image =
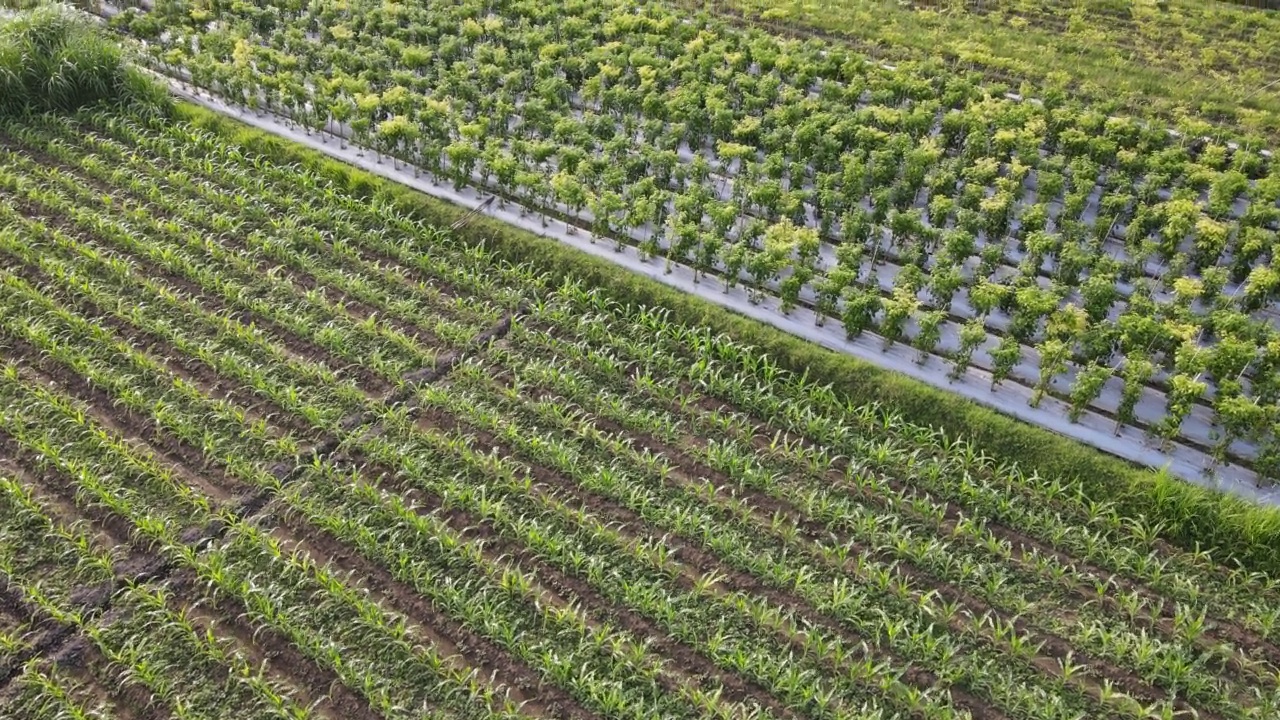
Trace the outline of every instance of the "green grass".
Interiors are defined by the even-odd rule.
[[[504,260],[560,276],[570,275],[601,288],[619,302],[667,308],[678,322],[706,327],[764,350],[781,366],[832,386],[840,395],[856,403],[877,403],[915,423],[941,428],[951,437],[964,437],[994,458],[1046,476],[1074,479],[1081,502],[1112,502],[1120,513],[1163,523],[1162,537],[1181,548],[1209,550],[1217,561],[1271,574],[1280,573],[1280,509],[1259,506],[1173,478],[1164,473],[1142,469],[1070,439],[1018,421],[961,398],[859,360],[823,348],[550,240],[489,218],[479,217],[454,234],[465,242],[482,243]],[[385,198],[407,213],[435,226],[449,226],[468,210],[431,197],[185,102],[177,107],[178,117],[279,162],[296,163],[318,172],[358,196]]]
[[[166,112],[169,101],[167,91],[128,62],[127,53],[93,21],[64,7],[47,5],[6,17],[0,16],[0,115],[53,110],[67,112],[91,103],[104,102],[134,105],[136,111],[148,106],[155,112]]]

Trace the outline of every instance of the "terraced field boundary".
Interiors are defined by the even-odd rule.
[[[1209,550],[1226,562],[1264,571],[1280,570],[1280,556],[1243,548],[1280,545],[1280,511],[1211,486],[1193,470],[1188,483],[1171,472],[1143,469],[1080,442],[1018,420],[954,394],[840,352],[834,352],[771,325],[731,311],[720,301],[718,288],[701,298],[671,287],[658,264],[645,277],[620,266],[610,246],[591,244],[581,233],[571,236],[587,253],[541,234],[491,217],[478,217],[454,233],[457,238],[486,247],[502,259],[586,281],[621,303],[662,307],[681,323],[704,326],[767,351],[781,367],[830,385],[851,405],[875,403],[954,437],[963,437],[1000,462],[1010,462],[1044,477],[1069,478],[1079,495],[1089,501],[1115,504],[1116,511],[1162,521],[1162,537],[1183,548]],[[201,104],[181,103],[177,114],[183,119],[277,161],[304,165],[360,197],[377,198],[435,226],[449,226],[472,214],[471,209],[420,192],[409,168],[402,172],[371,162],[366,170],[339,158],[340,149],[296,133],[275,118],[240,116],[217,100],[181,93]],[[1265,493],[1238,483],[1239,491],[1260,496]],[[222,106],[226,115],[208,108]]]

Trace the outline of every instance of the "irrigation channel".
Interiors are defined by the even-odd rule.
[[[1115,456],[1154,469],[1162,469],[1192,483],[1225,491],[1258,502],[1280,506],[1280,488],[1259,487],[1255,472],[1235,463],[1215,464],[1209,453],[1179,441],[1162,450],[1138,428],[1126,426],[1114,431],[1115,421],[1091,407],[1074,423],[1067,421],[1068,404],[1054,397],[1046,397],[1038,408],[1029,406],[1032,388],[1008,381],[992,392],[990,373],[981,367],[972,367],[958,380],[948,378],[950,363],[944,357],[930,353],[920,363],[918,350],[902,342],[883,349],[884,339],[870,331],[850,340],[838,321],[830,320],[818,327],[814,310],[800,306],[784,314],[776,297],[766,297],[754,303],[742,286],[725,291],[717,282],[696,282],[691,267],[643,258],[636,247],[616,243],[509,200],[504,204],[491,203],[479,210],[483,214],[559,242],[817,344],[954,393],[1018,419],[1078,440]],[[477,207],[488,195],[472,185],[455,190],[452,185],[410,165],[385,163],[368,156],[372,153],[327,132],[331,141],[322,140],[319,131],[305,132],[290,124],[284,117],[265,112],[259,114],[229,104],[210,94],[195,90],[176,79],[165,78],[175,96],[434,197],[466,207]],[[1119,402],[1109,387],[1098,403],[1104,406]],[[1065,387],[1070,378],[1060,378],[1054,385]]]

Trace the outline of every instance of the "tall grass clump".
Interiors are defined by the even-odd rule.
[[[165,89],[142,71],[130,64],[124,50],[89,19],[64,6],[44,5],[0,18],[0,116],[49,111],[70,112],[87,105],[102,102],[134,106],[143,110],[165,113],[171,104]]]

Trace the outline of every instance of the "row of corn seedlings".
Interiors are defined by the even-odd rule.
[[[1011,570],[1011,552],[993,535],[970,524],[957,533],[956,542],[935,542],[922,534],[934,526],[911,518],[933,518],[946,508],[933,499],[950,499],[958,504],[990,511],[1001,519],[1013,518],[1011,525],[1062,528],[1062,535],[1045,542],[1100,566],[1120,565],[1124,574],[1188,602],[1179,626],[1189,639],[1202,630],[1206,615],[1200,608],[1224,599],[1228,617],[1241,617],[1248,627],[1265,627],[1264,602],[1247,596],[1257,580],[1228,573],[1226,582],[1199,559],[1130,550],[1129,537],[1146,537],[1148,549],[1155,532],[1143,526],[1125,527],[1105,507],[1082,510],[1090,516],[1082,532],[1055,512],[1061,503],[1036,503],[1027,511],[1008,499],[1010,485],[1023,497],[1038,498],[1052,494],[1039,478],[1024,478],[1013,468],[997,468],[984,458],[972,456],[931,431],[911,427],[884,413],[834,406],[825,391],[785,375],[745,349],[674,326],[658,313],[622,313],[570,285],[552,303],[540,304],[537,311],[561,333],[580,338],[602,370],[618,371],[633,357],[652,376],[680,378],[701,388],[711,397],[724,397],[758,417],[770,417],[791,431],[818,440],[857,460],[859,473],[848,475],[851,480],[881,474],[926,492],[896,492],[898,508],[910,508],[912,513],[866,509],[839,493],[818,493],[813,480],[782,482],[776,470],[757,460],[752,450],[749,417],[722,412],[707,423],[732,431],[722,440],[692,449],[693,457],[738,479],[743,487],[810,510],[813,519],[832,523],[845,536],[877,549],[858,558],[869,569],[857,576],[866,586],[860,600],[869,607],[887,607],[900,614],[887,617],[891,622],[908,616],[909,609],[894,605],[896,592],[911,596],[910,602],[926,602],[883,558],[891,556],[969,584],[978,596],[1009,612],[1032,607],[1037,575]],[[848,618],[860,616],[846,606],[834,611],[830,602],[823,602],[814,578],[832,578],[836,565],[820,562],[839,557],[840,544],[821,543],[803,536],[800,528],[786,517],[769,527],[761,527],[748,505],[709,494],[698,494],[697,486],[666,482],[677,473],[674,465],[628,446],[625,437],[598,433],[589,419],[554,401],[525,402],[501,392],[475,367],[462,367],[455,375],[456,388],[423,391],[422,398],[452,412],[471,426],[486,429],[525,456],[621,506],[630,508],[655,526],[695,540],[728,565],[785,588],[825,614],[858,629],[859,635],[882,637],[881,625],[872,631]],[[295,262],[300,270],[327,261],[328,255],[295,256],[299,246],[271,244],[275,238],[265,236],[246,253],[194,244],[199,232],[219,226],[239,227],[234,205],[213,203],[212,196],[192,193],[168,204],[164,190],[173,182],[195,176],[153,177],[131,186],[119,173],[106,174],[98,163],[68,151],[63,160],[109,186],[125,188],[159,208],[190,209],[183,224],[148,221],[131,199],[126,211],[74,186],[76,174],[41,170],[29,163],[10,175],[7,189],[32,203],[55,209],[60,216],[73,215],[80,227],[94,227],[85,208],[100,208],[114,216],[113,229],[144,227],[167,239],[154,257],[172,257],[186,247],[195,251],[172,268],[199,268],[210,281],[200,285],[228,288],[237,276],[247,278],[263,256]],[[945,716],[954,710],[949,703],[912,696],[913,689],[900,683],[868,692],[868,678],[894,674],[883,670],[862,677],[852,672],[853,664],[820,649],[840,640],[819,628],[805,631],[804,649],[822,659],[811,665],[812,675],[769,663],[765,657],[742,655],[743,648],[775,647],[784,651],[787,644],[764,630],[783,626],[780,607],[739,592],[734,611],[711,582],[696,599],[680,606],[681,610],[709,606],[730,620],[711,618],[707,612],[694,616],[696,622],[717,622],[740,639],[728,655],[719,636],[708,638],[703,628],[669,624],[668,632],[682,637],[726,668],[747,667],[778,696],[794,703],[808,693],[820,698],[842,685],[824,685],[831,667],[849,671],[849,693],[871,708],[918,708],[917,713]],[[431,587],[424,579],[469,569],[478,587],[530,586],[534,582],[515,565],[493,565],[479,552],[459,539],[460,555],[440,556],[435,570],[418,556],[382,546],[369,518],[378,517],[384,530],[398,529],[397,538],[419,539],[448,529],[401,506],[396,497],[377,493],[369,486],[355,484],[338,469],[324,466],[308,473],[307,484],[285,490],[283,496],[312,522],[344,536],[375,561],[397,570],[408,585]],[[107,379],[115,394],[140,412],[149,412],[189,443],[200,440],[202,449],[230,462],[246,447],[249,458],[263,458],[257,463],[241,459],[235,473],[267,485],[259,463],[292,455],[288,445],[272,446],[265,452],[234,433],[219,437],[194,431],[200,426],[191,419],[216,410],[230,420],[237,418],[234,406],[209,402],[195,389],[178,391],[185,408],[158,414],[147,409],[144,398],[123,379],[111,376],[115,360],[102,359],[92,371]],[[78,296],[84,288],[92,288],[97,306],[119,308],[127,286],[123,281],[108,286],[96,280],[89,267],[114,267],[120,280],[138,284],[138,273],[114,256],[90,245],[90,254],[74,251],[74,239],[57,233],[60,256],[46,261],[20,236],[7,233],[8,252],[53,277]],[[421,465],[425,442],[444,443],[442,436],[426,437],[395,411],[379,409],[379,420],[397,431],[386,440],[350,435],[353,450],[378,454],[389,467],[402,467],[414,460],[415,480],[430,478],[429,491],[443,497],[464,497],[466,480],[438,478]],[[213,332],[197,340],[186,340],[178,309],[195,305],[175,292],[167,295],[165,311],[145,316],[114,310],[134,325],[164,326],[167,341],[194,357],[206,357],[252,385],[265,381],[267,373],[249,374],[240,358],[224,361],[212,340],[229,336],[260,353],[273,347],[257,333]],[[1110,622],[1102,614],[1086,609],[1088,623],[1072,637],[1090,647],[1116,646],[1116,658],[1158,663],[1186,648],[1135,637],[1122,622]],[[616,418],[637,429],[652,421],[674,438],[679,422],[692,422],[711,414],[689,403],[681,404],[681,415],[673,417],[635,399],[614,397],[608,400]],[[1000,614],[979,619],[970,614],[966,641],[981,647],[1009,647],[1019,656],[1034,640],[1012,631]],[[336,410],[364,406],[355,395],[336,397],[324,388],[312,366],[294,361],[295,367],[308,369],[312,383],[305,399],[292,398],[288,410],[316,416],[312,401],[330,403],[329,417],[340,417]],[[662,543],[642,545],[623,540],[606,560],[596,558],[594,567],[622,567],[624,553],[631,552],[633,567],[653,573],[653,557],[663,555]],[[6,329],[35,345],[68,353],[76,350],[76,343],[50,333],[42,317],[34,326],[11,320]],[[519,463],[503,465],[501,459],[468,455],[464,437],[449,437],[445,458],[468,458],[472,473],[494,463],[516,473]],[[630,596],[605,595],[643,607],[648,617],[665,618],[672,608],[655,592],[629,590]],[[643,700],[619,701],[616,689],[601,685],[593,696],[590,686],[574,686],[577,697],[594,698],[595,707],[645,707]],[[6,273],[4,287],[15,313],[31,314],[31,286]],[[773,444],[783,446],[779,454],[814,471],[828,458],[774,437]],[[659,561],[667,574],[660,573],[651,581],[665,584],[634,587],[685,590],[667,575],[689,569],[687,564],[669,559]],[[1004,706],[1037,718],[1045,713],[1034,694],[1023,694],[1019,700],[1003,700]],[[504,617],[519,617],[538,596],[529,588],[514,594]],[[850,711],[837,700],[806,700],[798,706],[820,715]],[[584,628],[587,616],[573,613],[557,619],[544,614],[538,622],[562,623],[541,627]],[[671,400],[676,383],[650,381],[644,386],[657,397]],[[567,665],[546,661],[540,666],[549,675],[569,684],[580,679],[555,668]],[[807,563],[796,570],[777,560],[780,548],[802,555]],[[284,282],[273,284],[270,298],[302,294],[295,283]],[[322,250],[324,241],[296,234],[291,226],[272,227],[301,242],[320,242],[302,246]],[[1048,575],[1062,575],[1070,568],[1058,561],[1042,560],[1038,570]],[[213,174],[218,170],[189,154],[179,154],[185,166]],[[1130,615],[1151,615],[1148,596],[1136,595]],[[604,408],[604,401],[580,395],[573,401],[598,413]],[[1223,697],[1224,690],[1210,683],[1199,685],[1202,698]],[[726,708],[686,686],[687,697],[703,698],[702,709]],[[205,265],[231,260],[236,273],[205,270]],[[52,234],[35,222],[25,221],[24,232],[44,237]],[[463,605],[464,594],[454,594],[451,607],[460,615],[475,611]],[[58,188],[56,192],[35,188],[23,176],[38,178]],[[289,385],[279,382],[271,388],[274,397],[289,399]],[[363,503],[369,514],[346,515],[346,503]],[[465,256],[458,266],[473,267],[484,262],[483,255]],[[555,368],[543,367],[537,377],[550,385]],[[218,315],[207,313],[200,319],[214,329]],[[1118,697],[1114,706],[1128,712],[1136,708]],[[104,343],[102,337],[89,333],[79,341]],[[89,366],[81,359],[69,365],[81,373]],[[1184,672],[1179,682],[1192,682],[1201,676]],[[482,624],[484,615],[467,615],[471,624]],[[556,518],[571,532],[564,509]],[[874,593],[878,576],[884,578],[881,596]],[[536,541],[536,534],[519,536],[526,545]],[[523,278],[526,287],[537,288],[536,278]],[[1212,708],[1231,715],[1237,708],[1223,706]],[[1079,707],[1093,708],[1090,699],[1081,697]],[[414,246],[407,241],[400,246],[408,256]],[[895,651],[906,657],[915,657],[895,644]],[[512,642],[510,649],[537,647]],[[936,633],[926,632],[922,636],[935,643]],[[516,533],[521,525],[509,524],[507,532]],[[818,574],[808,577],[809,567],[819,567]],[[569,392],[567,384],[555,390],[562,395]],[[329,307],[320,298],[312,307]],[[326,280],[348,282],[334,274]],[[752,613],[771,621],[754,621]],[[469,559],[474,565],[460,565],[461,559]],[[22,157],[11,154],[17,167]],[[891,487],[880,481],[872,488]],[[1169,713],[1168,704],[1155,710]],[[181,140],[173,139],[171,145],[179,148]],[[905,535],[890,543],[892,534]],[[481,498],[477,513],[487,505]],[[520,360],[527,369],[529,356]],[[518,492],[518,484],[508,490]]]
[[[271,321],[356,366],[369,368],[391,384],[407,373],[431,363],[434,355],[411,339],[374,319],[358,320],[346,310],[313,291],[305,291],[290,281],[259,271],[257,260],[247,253],[233,251],[175,219],[156,220],[146,208],[133,203],[120,204],[87,189],[80,182],[56,170],[21,161],[12,153],[0,153],[9,168],[21,168],[22,174],[3,177],[3,188],[74,224],[79,238],[132,254],[196,285],[234,307]]]
[[[477,332],[495,322],[499,312],[470,297],[466,302],[459,298],[444,299],[429,285],[407,282],[402,273],[360,261],[354,247],[329,241],[328,233],[298,219],[299,206],[278,206],[279,214],[266,212],[261,205],[255,205],[256,214],[240,209],[227,189],[183,172],[171,170],[156,179],[154,164],[140,161],[112,163],[62,141],[60,136],[48,137],[49,127],[36,131],[27,126],[12,134],[28,146],[37,147],[102,183],[144,198],[159,213],[177,215],[197,206],[213,212],[191,215],[192,221],[211,234],[228,234],[269,260],[310,275],[325,288],[333,287],[386,315],[427,330],[452,345],[460,345]],[[461,313],[467,321],[462,325],[446,322],[446,318]]]
[[[108,699],[89,696],[83,689],[83,683],[78,683],[56,668],[42,668],[40,659],[32,659],[13,681],[15,687],[9,700],[10,711],[13,717],[22,720],[107,720],[119,716]]]
[[[806,655],[799,655],[776,635],[781,631],[753,619],[738,603],[744,597],[729,598],[715,591],[716,578],[707,576],[685,588],[676,580],[681,574],[661,540],[638,543],[587,513],[572,508],[569,501],[543,492],[531,493],[533,480],[500,456],[475,450],[470,436],[424,432],[411,421],[385,417],[373,456],[389,464],[398,460],[415,483],[487,519],[501,533],[541,554],[545,560],[582,578],[602,595],[650,619],[671,636],[691,646],[726,670],[746,676],[793,709],[816,717],[873,716],[887,711],[879,693],[893,694],[895,686],[906,696],[910,692],[869,658],[865,665],[849,666],[834,674],[822,672],[822,663]],[[938,700],[915,696],[922,710]],[[950,713],[947,705],[935,705],[934,713]]]
[[[654,375],[681,377],[701,387],[703,392],[751,412],[754,417],[767,417],[773,425],[842,454],[860,437],[872,436],[885,447],[873,468],[892,475],[926,453],[949,468],[945,480],[927,488],[936,495],[1008,525],[1044,543],[1126,577],[1137,579],[1179,600],[1190,603],[1211,592],[1216,611],[1256,628],[1275,627],[1274,601],[1280,597],[1280,582],[1260,575],[1219,568],[1190,553],[1172,552],[1157,546],[1158,529],[1135,518],[1119,518],[1111,507],[1072,502],[1076,494],[1066,481],[1022,474],[1016,467],[998,466],[962,441],[951,441],[936,432],[906,423],[899,417],[870,408],[848,407],[829,389],[773,366],[762,354],[725,338],[670,323],[661,312],[645,309],[623,314],[601,294],[567,283],[558,296],[564,304],[545,303],[559,330],[579,335],[593,346],[611,347],[620,364],[630,361],[646,364]],[[915,473],[912,482],[929,482],[931,473]]]
[[[14,556],[0,559],[0,574],[21,591],[24,599],[47,616],[84,634],[111,663],[115,681],[137,683],[147,688],[152,699],[182,718],[214,718],[233,712],[252,718],[306,718],[310,712],[290,699],[288,690],[230,650],[228,642],[196,627],[184,609],[172,607],[165,590],[116,578],[113,557],[77,528],[67,528],[54,521],[26,487],[9,478],[0,478],[0,501],[4,507],[0,532]],[[76,590],[105,585],[114,591],[110,611],[102,615],[97,608],[83,608],[72,599]],[[32,447],[48,446],[47,435],[6,419],[4,429]],[[11,403],[9,412],[39,413],[48,407],[22,401],[0,389]],[[69,444],[59,447],[60,457],[40,456],[54,465],[75,451]],[[36,414],[34,419],[59,424],[57,416]],[[3,383],[14,380],[13,366],[6,366]]]
[[[1175,678],[1177,672],[1186,672],[1185,666],[1198,664],[1196,660],[1204,661],[1208,659],[1191,654],[1192,660],[1187,660],[1185,654],[1175,655],[1170,653],[1164,659],[1173,666],[1171,672],[1175,673]],[[903,544],[901,539],[895,539],[894,533],[885,533],[882,547],[892,547]],[[1016,596],[1013,605],[1016,609],[1025,610],[1030,604],[1025,598]],[[997,577],[991,585],[996,588],[1003,588],[1006,578]],[[552,412],[562,413],[564,404],[553,404],[549,406]],[[1057,628],[1057,632],[1068,632],[1073,629],[1069,623],[1065,623]],[[1200,679],[1209,685],[1213,685],[1212,681],[1205,678]],[[924,547],[936,547],[925,543]],[[1221,702],[1221,696],[1217,699]],[[1001,567],[997,565],[991,567]],[[1167,668],[1159,668],[1163,670]]]
[[[564,405],[554,401],[540,404],[542,418],[554,421],[560,421],[566,418],[567,413],[563,409]],[[613,441],[605,443],[604,452],[601,457],[625,457],[625,443]],[[589,437],[594,428],[588,423],[580,423],[576,430],[570,427],[563,427],[582,437]],[[731,504],[726,507],[726,511],[750,516],[750,510],[745,511],[741,503],[726,501]],[[884,533],[878,544],[873,545],[878,549],[892,543],[892,533]],[[668,465],[664,466],[658,462],[657,474],[667,477],[674,470]],[[787,527],[781,531],[789,538],[795,536],[796,527]],[[777,528],[778,516],[774,516],[774,524]],[[1030,644],[1025,640],[1022,644]],[[641,470],[645,468],[636,468]]]
[[[141,125],[137,119],[102,112],[85,118],[91,126],[123,143],[124,152],[135,147],[149,157],[167,158],[197,173],[196,167],[235,194],[252,199],[252,205],[263,201],[276,210],[307,213],[308,204],[319,208],[307,219],[352,242],[452,286],[467,297],[482,297],[510,310],[523,300],[530,285],[537,280],[526,268],[497,263],[482,249],[448,242],[447,233],[404,215],[381,197],[357,198],[313,171],[303,167],[273,163],[227,142],[219,136],[182,124]],[[95,152],[104,140],[100,135],[91,135]],[[211,158],[227,158],[223,163]]]
[[[755,536],[762,530],[726,513],[708,515],[706,496],[690,490],[664,486],[660,481],[642,477],[645,473],[623,462],[631,448],[621,441],[594,457],[563,437],[563,431],[512,420],[513,407],[497,407],[481,395],[456,389],[450,394],[431,388],[420,391],[420,395],[499,438],[521,455],[564,476],[582,488],[620,504],[666,533],[691,537],[719,556],[729,567],[766,579],[768,583],[799,592],[811,604],[823,608],[830,605],[831,589],[849,581],[845,578],[814,572],[813,567],[795,567],[793,553],[780,542],[771,543]],[[973,640],[925,629],[931,622],[912,600],[896,611],[916,615],[915,635],[898,637],[903,646],[894,648],[908,657],[933,652],[929,670],[942,669],[945,656],[953,673],[966,666],[963,660],[969,656],[950,646],[972,646]],[[850,616],[850,608],[838,607],[837,616],[861,636],[875,638],[887,633],[880,623],[899,619],[880,610],[893,607],[888,596],[860,608]],[[971,680],[975,685],[992,682],[990,668],[981,663],[1003,661],[995,652],[976,652],[968,667],[973,668]],[[1032,669],[1011,667],[1020,689],[1036,675]],[[650,475],[656,477],[665,460],[656,456],[634,458],[656,469]],[[1024,703],[1027,708],[1038,707],[1043,712],[1044,698]],[[1074,717],[1078,711],[1064,707],[1062,717]],[[460,368],[455,378],[467,372]],[[939,636],[947,645],[937,645]]]
[[[30,318],[23,317],[21,304],[10,306],[14,320],[7,328],[38,346],[40,350],[89,378],[94,384],[111,389],[117,400],[136,412],[151,413],[160,428],[209,451],[228,439],[215,433],[216,420],[226,423],[243,423],[243,415],[223,402],[209,402],[190,387],[170,378],[125,346],[103,342],[105,333],[94,333],[91,326],[71,327],[50,316]],[[346,683],[379,708],[396,705],[381,688],[380,676],[363,665],[350,666],[334,664],[339,659],[333,639],[326,636],[326,621],[316,618],[314,624],[303,626],[281,624],[285,618],[270,610],[263,597],[239,595],[242,606],[262,612],[255,619],[267,623],[296,642],[305,653],[334,670]],[[259,482],[270,484],[276,479],[233,452],[218,459],[242,475],[254,474]],[[380,617],[382,611],[343,587],[344,595],[334,601],[340,604],[358,601],[357,612]],[[257,428],[241,426],[243,448],[271,448],[270,442],[264,442]],[[458,677],[440,680],[446,688],[454,680],[470,691],[478,688],[472,680]],[[425,667],[442,669],[443,658],[428,655]],[[378,647],[378,640],[369,637],[351,646],[357,648]],[[123,375],[110,366],[124,357],[128,369]],[[423,670],[420,656],[406,672],[420,674]],[[153,392],[167,384],[170,392],[157,398]],[[402,687],[417,688],[423,683],[421,678]],[[187,521],[199,524],[198,516],[183,515]],[[128,513],[128,506],[116,506],[117,513]],[[301,607],[307,607],[307,593],[303,591]],[[277,570],[267,565],[262,569],[270,575]],[[194,404],[200,409],[195,413],[185,410]],[[396,647],[407,652],[412,649],[403,643]],[[98,350],[92,360],[83,353]],[[281,457],[289,457],[288,451],[281,451]],[[320,579],[331,587],[331,580]],[[180,544],[170,548],[181,550]]]
[[[23,388],[15,373],[7,373],[0,382],[8,408],[2,429],[49,465],[75,481],[77,502],[97,504],[134,524],[138,544],[148,545],[178,567],[191,570],[215,598],[235,601],[245,608],[251,621],[271,627],[289,638],[316,661],[329,666],[376,709],[394,717],[418,716],[425,711],[440,717],[472,717],[515,716],[515,708],[470,672],[452,667],[445,659],[410,635],[403,618],[390,613],[303,554],[284,551],[276,538],[228,513],[213,511],[206,499],[174,479],[165,468],[99,428],[70,400],[46,390]],[[184,528],[205,526],[217,519],[227,527],[222,539],[206,550],[190,546],[180,540]],[[449,712],[436,715],[431,708],[444,708]]]
[[[913,520],[913,516],[934,517],[931,504],[921,513],[919,499],[896,497],[897,502],[881,512],[866,504],[863,495],[868,487],[852,497],[832,486],[830,473],[811,473],[808,482],[797,482],[806,475],[760,462],[760,455],[751,444],[729,437],[685,448],[691,457],[729,476],[741,489],[750,488],[786,503],[807,523],[819,523],[842,539],[850,537],[873,546],[884,555],[928,569],[938,580],[955,583],[1016,615],[1026,615],[1038,606],[1053,607],[1069,604],[1058,586],[1041,582],[1047,577],[1075,586],[1067,577],[1076,574],[1075,568],[1049,555],[1037,556],[1035,567],[1014,564],[1005,542],[979,523],[957,523],[944,533],[934,522]],[[595,384],[561,364],[547,363],[545,350],[524,358],[513,383],[531,382],[556,390],[565,399],[553,402],[556,408],[575,406],[593,415],[602,415],[634,431],[649,434],[668,432],[667,443],[681,442],[675,429],[685,421],[664,414],[659,407],[646,407],[642,398],[610,396],[609,388]],[[1185,664],[1214,665],[1224,647],[1214,647],[1215,656],[1206,656],[1193,645],[1204,629],[1203,614],[1180,605],[1175,611],[1172,651],[1163,658],[1180,670]],[[1263,683],[1273,691],[1280,675],[1262,659],[1243,669],[1249,682]],[[1030,616],[1062,637],[1072,637],[1079,628],[1072,622],[1055,622],[1055,615],[1032,612]],[[1145,612],[1147,599],[1137,595],[1126,608],[1130,621],[1137,615],[1159,615],[1158,609]],[[1161,682],[1164,668],[1154,668],[1147,680]],[[859,476],[848,469],[845,474],[846,482],[854,483]],[[505,353],[507,367],[518,362],[512,353]],[[887,498],[895,498],[893,488],[883,488]],[[612,388],[626,382],[624,378],[613,378]],[[1102,613],[1097,620],[1104,623],[1110,618]],[[1085,605],[1083,612],[1090,615],[1093,606]],[[1202,684],[1209,678],[1196,674]],[[1094,647],[1105,655],[1107,647]]]
[[[207,437],[205,442],[209,442],[209,438],[208,440]]]
[[[150,335],[168,342],[174,349],[208,365],[224,377],[231,378],[288,412],[296,413],[321,428],[334,426],[363,401],[363,392],[349,380],[340,380],[329,369],[289,357],[255,328],[211,312],[193,300],[179,296],[151,280],[136,279],[128,263],[101,256],[91,246],[82,245],[54,230],[36,234],[41,229],[18,218],[13,226],[33,232],[25,238],[18,238],[15,232],[0,232],[0,252],[43,272],[49,280],[38,288],[13,275],[5,275],[4,282],[9,289],[31,295],[48,313],[71,317],[64,307],[43,295],[54,292],[91,304],[97,309]],[[127,302],[145,292],[150,303]]]
[[[0,667],[11,669],[21,664],[23,658],[33,647],[30,636],[31,628],[27,622],[14,619],[11,627],[7,627],[0,631]]]
[[[494,614],[502,607],[492,604],[477,603],[476,586],[463,583],[456,585],[436,582],[441,572],[428,573],[419,566],[424,562],[422,558],[439,541],[440,531],[429,526],[417,529],[420,539],[416,556],[391,547],[383,547],[376,542],[371,546],[366,542],[354,544],[371,555],[381,546],[383,554],[382,559],[399,574],[414,571],[413,575],[404,576],[413,586],[426,594],[431,590],[433,600],[461,614],[471,613],[467,620],[477,628],[492,633],[495,626],[508,628],[501,637],[508,638],[518,646],[522,656],[532,663],[546,666],[546,673],[552,677],[569,676],[578,684],[582,692],[595,691],[604,708],[609,708],[609,687],[599,682],[592,684],[572,673],[578,666],[574,654],[565,652],[565,647],[539,652],[534,642],[539,632],[527,623],[513,625],[511,617],[495,619]],[[317,497],[323,497],[314,476],[304,492],[290,493],[288,497],[300,511],[305,508],[309,519],[323,527],[346,530],[340,537],[353,541],[384,536],[381,532],[372,530],[330,510],[330,515],[318,514],[315,504]],[[242,447],[236,447],[234,455],[242,461],[255,455],[254,443],[247,443]],[[609,637],[599,638],[585,636],[582,641],[595,643],[585,649],[608,647]],[[169,406],[165,420],[175,423],[180,409],[176,402]],[[229,441],[206,436],[202,439],[206,449]],[[339,477],[329,481],[338,483],[336,490],[352,492],[346,485],[346,478]],[[620,668],[617,675],[624,678],[629,673],[635,674],[635,668]],[[543,612],[545,621],[555,620],[558,616],[548,609]],[[373,514],[357,515],[360,523],[372,522]],[[565,630],[562,626],[555,636],[563,643]],[[186,438],[187,433],[174,427],[175,434]],[[533,605],[513,606],[516,611],[522,607],[529,612]],[[350,513],[349,505],[334,505]],[[456,580],[456,566],[448,566]],[[259,482],[271,482],[266,478],[258,477]],[[396,552],[392,557],[386,557],[385,552]],[[206,413],[204,425],[209,425],[209,417]],[[277,455],[268,459],[278,460],[283,456]],[[669,716],[673,711],[673,707],[665,711]],[[501,600],[503,595],[494,595],[496,599]],[[491,577],[490,583],[498,581]],[[512,634],[513,628],[519,631]]]

